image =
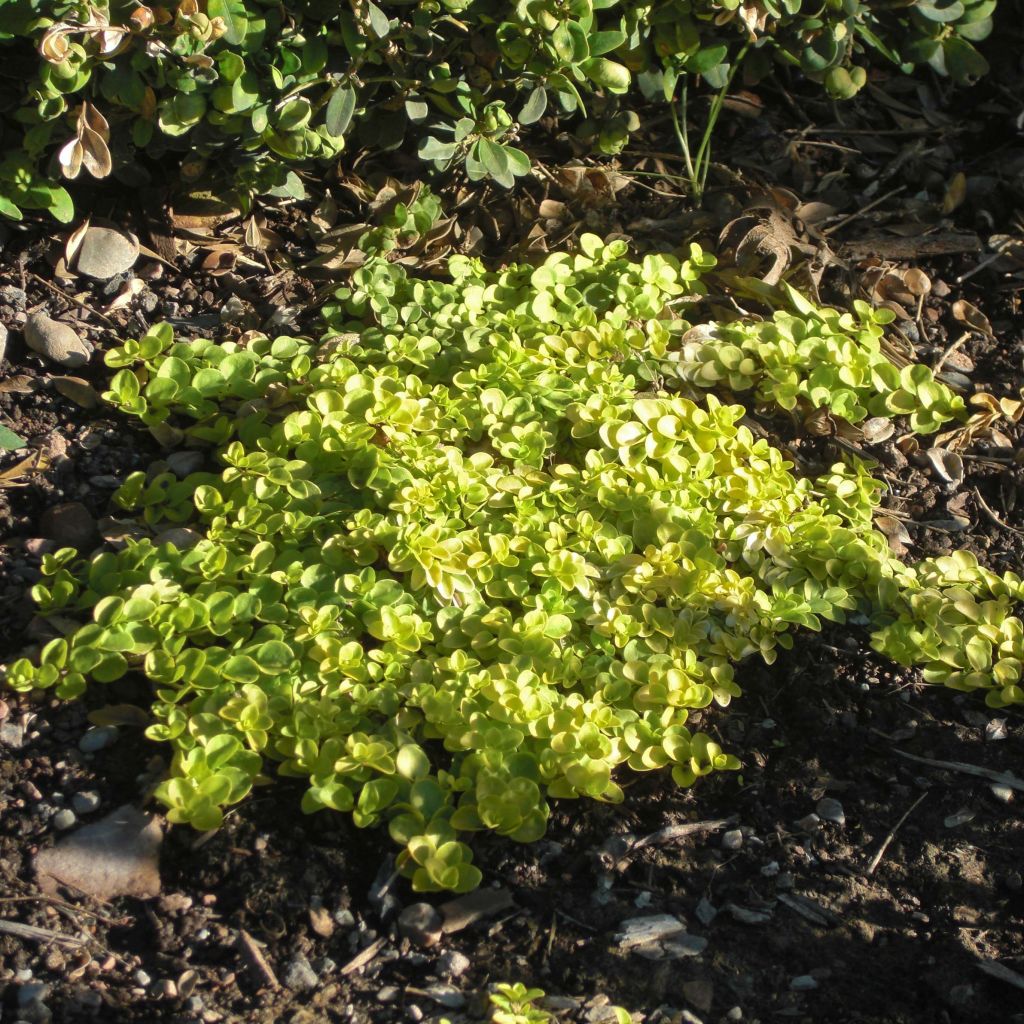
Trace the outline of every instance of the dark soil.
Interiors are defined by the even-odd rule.
[[[808,635],[772,666],[743,666],[744,698],[705,721],[745,763],[742,776],[714,777],[683,793],[654,776],[631,779],[623,807],[558,802],[546,839],[527,847],[486,836],[475,844],[486,885],[506,889],[513,904],[423,950],[398,934],[397,912],[420,899],[391,870],[393,843],[339,815],[302,816],[296,786],[284,780],[241,804],[212,837],[173,827],[162,844],[162,896],[103,904],[73,892],[47,898],[36,885],[32,857],[55,840],[54,813],[81,791],[99,791],[103,810],[142,800],[166,753],[127,726],[117,744],[94,755],[78,751],[89,713],[110,704],[145,704],[145,693],[119,683],[75,706],[8,696],[0,704],[0,988],[3,1019],[39,1021],[382,1022],[478,1016],[490,982],[523,980],[563,999],[552,1007],[596,1023],[609,999],[652,1024],[786,1019],[854,1024],[1024,1021],[1024,995],[1012,976],[992,977],[991,964],[1024,975],[1021,791],[1008,795],[984,778],[903,755],[1023,774],[1024,724],[1019,711],[993,713],[977,700],[930,688],[868,651],[865,633],[851,626]],[[943,83],[879,78],[862,99],[841,108],[773,85],[738,93],[716,135],[718,170],[704,211],[691,211],[676,180],[681,167],[662,125],[622,157],[618,171],[564,171],[568,143],[550,143],[548,172],[511,195],[451,184],[444,196],[457,221],[449,235],[400,258],[429,269],[451,248],[499,259],[561,247],[583,230],[625,234],[642,250],[699,238],[713,246],[724,225],[753,205],[754,218],[781,217],[797,281],[838,303],[872,295],[874,271],[924,269],[933,284],[927,302],[898,321],[921,360],[932,362],[965,330],[952,304],[967,299],[989,319],[947,362],[977,391],[1014,399],[1024,384],[1024,257],[989,258],[1003,241],[1024,235],[1024,135],[1009,131],[1021,111],[1019,58],[995,53],[990,81],[956,94]],[[125,475],[165,456],[150,436],[100,404],[85,409],[56,390],[52,369],[22,345],[25,311],[40,308],[77,325],[97,350],[89,366],[70,373],[104,390],[102,351],[168,317],[189,335],[272,323],[292,333],[310,326],[300,309],[345,272],[303,269],[324,248],[308,227],[326,192],[333,196],[336,228],[374,218],[366,203],[385,175],[314,184],[310,203],[262,207],[263,245],[247,246],[240,218],[196,228],[154,213],[151,199],[97,194],[95,211],[134,228],[152,252],[134,269],[146,285],[127,305],[100,315],[121,287],[59,275],[63,241],[44,223],[9,232],[0,262],[0,320],[11,330],[0,386],[0,420],[27,439],[27,450],[0,456],[0,653],[9,657],[47,635],[27,595],[44,552],[59,545],[70,521],[47,510],[73,502],[108,542],[121,530],[109,496]],[[907,559],[968,546],[992,569],[1022,571],[1024,487],[1017,425],[1003,420],[962,447],[967,476],[961,485],[945,485],[919,450],[861,443],[889,484],[888,507],[907,517]],[[674,913],[709,944],[700,956],[656,962],[622,950],[615,938],[624,919]],[[812,464],[840,456],[839,439],[798,435],[791,450]],[[6,921],[85,939],[74,947],[3,932]],[[631,850],[631,842],[674,825],[709,823],[684,838]],[[238,946],[243,931],[262,946],[276,989]],[[824,797],[840,802],[845,822],[809,820]],[[303,990],[294,967],[304,955],[318,980]],[[396,155],[390,170],[414,181],[415,165]],[[34,983],[43,1000],[24,1001]]]

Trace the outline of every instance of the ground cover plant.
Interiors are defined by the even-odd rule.
[[[528,0],[510,5],[488,0],[425,0],[419,3],[358,2],[348,5],[302,0],[283,6],[269,0],[192,0],[147,5],[128,0],[8,0],[0,6],[0,44],[11,46],[21,73],[5,81],[2,99],[5,157],[0,166],[0,214],[19,219],[24,209],[42,209],[67,222],[74,211],[64,183],[84,172],[98,178],[130,168],[138,176],[140,152],[157,162],[179,153],[190,181],[202,176],[209,157],[229,152],[234,159],[230,185],[242,194],[276,187],[299,195],[302,183],[284,169],[290,164],[335,158],[350,141],[384,151],[414,137],[420,156],[440,170],[461,162],[472,180],[488,177],[507,186],[530,169],[530,157],[516,144],[521,128],[547,116],[556,127],[563,121],[587,144],[606,154],[618,153],[641,122],[633,107],[638,96],[674,103],[688,77],[701,76],[715,88],[724,88],[742,62],[743,77],[753,82],[782,65],[822,84],[836,99],[852,96],[866,83],[869,56],[896,70],[926,64],[959,82],[973,81],[988,68],[973,44],[989,35],[996,0],[916,0],[892,5],[860,0],[740,2],[736,0]]]
[[[713,259],[694,245],[687,256],[628,257],[625,244],[584,235],[580,252],[490,272],[476,259],[454,257],[446,280],[419,280],[379,258],[362,267],[324,310],[323,340],[244,334],[237,342],[178,341],[166,324],[110,353],[110,402],[141,420],[167,443],[202,447],[216,463],[183,479],[158,471],[131,475],[116,496],[153,534],[85,561],[71,548],[46,557],[34,594],[44,614],[89,614],[91,622],[7,667],[7,685],[75,698],[87,685],[141,672],[156,688],[150,737],[173,746],[172,773],[156,792],[172,821],[215,829],[225,809],[276,774],[307,779],[303,809],[348,811],[361,827],[386,822],[415,890],[470,889],[481,880],[467,839],[482,828],[525,842],[544,834],[551,797],[621,801],[624,771],[664,770],[680,786],[740,763],[715,740],[715,711],[740,694],[735,667],[754,654],[770,663],[797,630],[853,616],[870,625],[875,649],[953,689],[979,692],[992,708],[1023,702],[1024,630],[1014,612],[1024,590],[1017,575],[991,573],[965,552],[903,565],[872,522],[881,486],[856,459],[808,477],[747,424],[747,407],[829,409],[842,418],[904,415],[923,434],[964,413],[962,403],[922,365],[896,371],[879,352],[888,311],[818,309],[790,290],[791,309],[766,322],[692,323]]]

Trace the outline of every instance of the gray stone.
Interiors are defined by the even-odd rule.
[[[615,935],[620,948],[625,949],[661,942],[667,939],[685,932],[685,924],[677,917],[665,914],[623,920],[620,925],[620,931]]]
[[[994,797],[1003,803],[1011,803],[1014,797],[1014,791],[1011,786],[1001,783],[991,783],[990,790]]]
[[[702,924],[706,926],[710,925],[718,913],[717,909],[706,897],[702,897],[698,903],[695,912],[698,919]]]
[[[81,367],[88,363],[91,352],[74,329],[68,325],[54,320],[42,312],[35,312],[28,317],[24,330],[25,340],[28,347],[51,361],[68,368]]]
[[[816,813],[811,813],[800,819],[796,823],[799,828],[806,832],[816,832],[821,822],[821,818]]]
[[[152,980],[149,974],[145,970],[141,969],[136,970],[132,976],[133,981],[138,985],[144,987],[144,988],[150,985]]]
[[[724,833],[721,840],[722,848],[728,851],[735,851],[740,849],[743,844],[743,832],[739,829],[732,829]]]
[[[441,938],[444,920],[434,907],[426,903],[417,903],[405,908],[400,914],[397,921],[399,933],[415,944],[425,948],[435,945]]]
[[[8,338],[8,331],[5,325],[0,324],[0,362],[2,362],[5,357],[7,340]]]
[[[98,280],[108,280],[132,268],[139,257],[139,244],[137,238],[130,232],[114,227],[92,225],[86,231],[74,260],[74,270]]]
[[[468,957],[456,950],[451,950],[446,952],[438,959],[437,968],[442,975],[451,978],[459,977],[469,971],[471,963]]]
[[[1,744],[13,750],[21,749],[25,743],[25,727],[23,722],[19,720],[6,719],[0,723],[0,744]]]
[[[95,812],[101,806],[101,798],[99,793],[94,790],[78,792],[72,796],[72,807],[77,814],[84,815]]]
[[[733,919],[742,924],[757,925],[768,923],[772,917],[771,912],[751,909],[730,903],[727,908]]]
[[[160,893],[159,852],[163,836],[159,820],[152,815],[145,814],[129,804],[115,810],[97,822],[83,826],[51,848],[42,850],[35,856],[35,866],[40,888],[48,895],[55,895],[59,884],[74,887],[102,900],[108,900],[120,895],[149,898]]]
[[[17,993],[18,1005],[21,1007],[25,1007],[37,1002],[43,1002],[49,993],[49,986],[41,982],[31,982],[20,986]]]
[[[52,822],[55,828],[62,831],[71,828],[76,823],[77,819],[75,813],[70,809],[66,808],[57,812],[53,817]]]
[[[117,726],[95,726],[88,729],[79,741],[78,746],[79,750],[84,753],[96,753],[114,744],[120,735]]]
[[[84,504],[77,502],[66,502],[47,509],[39,519],[39,529],[43,536],[57,542],[60,546],[73,547],[83,553],[88,553],[100,540],[96,522]]]
[[[841,826],[845,825],[846,820],[844,810],[841,803],[837,800],[831,797],[827,797],[820,800],[816,807],[816,813],[822,819]]]
[[[27,294],[23,288],[10,285],[0,286],[0,304],[12,307],[19,311],[24,310],[27,304]]]
[[[284,984],[293,991],[309,991],[317,987],[318,979],[307,958],[300,953],[295,955],[285,968],[283,979]]]
[[[459,1009],[466,1005],[465,995],[452,985],[441,983],[434,983],[424,988],[423,993],[436,1003],[448,1009]]]
[[[743,1020],[743,1013],[742,1008],[738,1006],[733,1006],[725,1015],[727,1020],[737,1022]]]
[[[202,469],[206,460],[205,455],[201,452],[193,450],[185,450],[170,453],[166,459],[169,468],[178,478],[183,478]]]
[[[790,983],[790,990],[796,992],[807,992],[816,990],[819,986],[817,979],[810,975],[801,975],[793,978]]]
[[[391,985],[382,987],[377,993],[376,996],[377,1001],[384,1004],[391,1003],[397,1000],[400,994],[400,990],[397,986]]]
[[[701,1012],[706,1013],[710,1012],[713,1003],[714,989],[712,982],[706,979],[698,979],[683,983],[682,989],[683,994],[688,1002]]]

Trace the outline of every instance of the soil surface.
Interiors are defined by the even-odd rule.
[[[297,787],[286,779],[251,796],[210,836],[172,827],[162,841],[159,896],[98,901],[73,890],[42,891],[33,865],[40,849],[122,805],[139,804],[165,767],[165,750],[141,737],[146,693],[136,680],[95,688],[77,705],[5,695],[0,710],[0,1013],[9,1021],[400,1022],[481,1017],[489,983],[519,980],[542,987],[560,1018],[600,1023],[616,1003],[650,1024],[791,1019],[855,1024],[1024,1021],[1023,793],[983,775],[1012,771],[1024,779],[1024,717],[934,688],[872,653],[856,625],[805,635],[773,665],[742,665],[743,699],[701,722],[743,760],[744,771],[679,792],[658,776],[628,778],[622,807],[557,801],[546,838],[527,847],[489,836],[474,843],[486,896],[441,908],[448,929],[430,946],[409,920],[419,898],[393,873],[393,844],[381,831],[360,831],[342,814],[301,815]],[[623,235],[641,252],[699,240],[745,274],[765,277],[780,260],[794,283],[840,305],[859,297],[896,305],[900,334],[921,361],[942,364],[963,391],[1017,400],[1024,385],[1024,82],[1019,35],[993,44],[991,78],[964,92],[933,79],[877,78],[857,101],[837,107],[796,84],[737,88],[715,136],[716,166],[703,210],[690,206],[669,127],[655,117],[619,160],[602,164],[574,153],[568,140],[537,137],[543,170],[510,193],[455,181],[435,186],[451,219],[433,238],[400,243],[392,256],[428,274],[456,250],[501,262],[567,246],[584,230]],[[414,160],[395,153],[384,166],[308,181],[308,202],[266,201],[249,217],[183,199],[180,186],[155,178],[148,191],[99,191],[80,207],[136,231],[145,248],[133,272],[103,283],[72,274],[64,261],[66,238],[41,221],[6,230],[0,265],[0,320],[10,332],[0,375],[0,421],[27,440],[25,448],[0,455],[0,657],[9,658],[52,635],[29,599],[43,554],[78,536],[86,546],[116,542],[125,530],[110,495],[128,473],[167,458],[154,439],[98,400],[109,374],[101,353],[166,318],[189,337],[261,327],[283,333],[315,329],[315,305],[358,261],[351,240],[421,173]],[[774,422],[769,430],[810,468],[853,448],[875,459],[889,487],[885,502],[907,560],[967,546],[995,571],[1023,569],[1024,483],[1017,422],[1005,417],[957,440],[965,475],[947,482],[921,449]],[[74,325],[95,351],[87,367],[60,371],[24,346],[24,318],[37,308]],[[671,914],[686,925],[688,955],[651,959],[621,942],[625,920]],[[117,720],[117,740],[89,753],[88,727]],[[903,275],[912,268],[926,273],[930,288],[918,307]],[[758,225],[773,241],[741,244]]]

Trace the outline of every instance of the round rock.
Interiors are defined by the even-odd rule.
[[[41,311],[37,311],[29,316],[25,324],[24,333],[27,346],[51,361],[68,368],[81,367],[88,363],[91,353],[76,331],[68,325],[54,320]]]
[[[43,513],[39,521],[40,532],[46,537],[65,547],[73,547],[82,552],[88,552],[99,541],[99,536],[94,518],[85,506],[79,502],[69,502],[52,507]]]
[[[78,792],[72,796],[72,807],[76,814],[81,815],[86,815],[94,812],[101,806],[101,798],[99,793],[95,790]]]
[[[84,753],[94,753],[104,749],[116,742],[119,732],[116,726],[95,726],[88,729],[78,743],[79,750]]]
[[[52,819],[55,828],[62,831],[72,827],[76,822],[76,814],[70,809],[65,808],[57,812]]]
[[[443,923],[441,916],[435,908],[426,903],[417,903],[405,908],[398,917],[397,923],[400,934],[408,938],[411,942],[424,948],[435,945],[441,939]]]
[[[93,225],[88,228],[83,238],[75,260],[75,271],[98,280],[108,280],[132,268],[139,257],[139,244],[137,239],[132,233],[118,228]]]

